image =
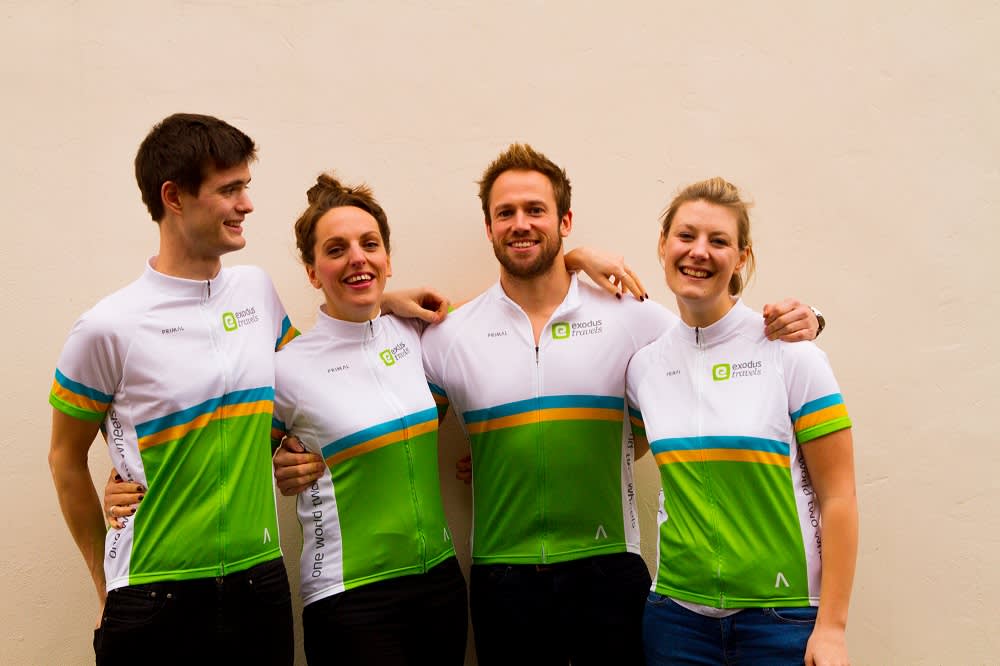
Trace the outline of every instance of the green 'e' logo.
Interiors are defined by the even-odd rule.
[[[395,364],[396,361],[390,349],[386,349],[378,353],[383,363],[387,366],[391,366]]]
[[[727,362],[722,364],[717,364],[712,367],[712,375],[714,381],[722,381],[730,379],[731,367]]]
[[[556,322],[552,324],[551,333],[553,339],[566,339],[570,337],[570,326],[568,322]]]
[[[223,326],[226,331],[235,331],[238,327],[237,321],[235,315],[231,312],[226,312],[222,314],[222,320]]]

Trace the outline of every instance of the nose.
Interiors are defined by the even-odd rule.
[[[243,189],[237,203],[237,210],[245,215],[254,211],[254,207],[247,189]]]
[[[518,210],[515,214],[512,221],[512,229],[516,231],[525,231],[530,230],[531,226],[529,222],[528,217],[524,212],[525,211]]]
[[[365,254],[360,245],[356,243],[353,243],[349,245],[347,252],[347,258],[350,265],[359,265],[365,263]]]
[[[709,247],[708,240],[705,236],[700,236],[690,245],[689,254],[693,258],[706,259],[709,255]]]

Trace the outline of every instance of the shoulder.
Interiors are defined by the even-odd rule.
[[[657,302],[650,300],[640,301],[628,293],[619,300],[600,288],[580,280],[579,285],[581,303],[590,316],[595,313],[609,326],[617,326],[624,335],[631,338],[636,348],[646,345],[670,329],[679,320],[675,314]]]
[[[455,308],[442,322],[424,328],[422,340],[424,346],[446,346],[460,336],[461,331],[471,323],[489,317],[497,305],[490,290],[487,291]]]
[[[222,269],[229,279],[246,286],[251,286],[263,289],[274,289],[273,283],[268,273],[260,267],[255,265],[236,265]]]

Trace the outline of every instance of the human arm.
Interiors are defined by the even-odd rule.
[[[434,289],[423,287],[410,289],[398,290],[383,293],[381,308],[382,314],[394,314],[399,317],[419,319],[429,324],[438,323],[446,317],[451,305],[449,300]]]
[[[125,482],[113,468],[105,485],[103,501],[104,514],[107,518],[108,525],[116,530],[125,527],[125,519],[135,514],[138,507],[138,503],[142,501],[146,489],[140,484],[132,482]]]
[[[84,420],[69,415],[57,409],[53,409],[52,430],[48,460],[59,503],[64,519],[88,569],[102,607],[106,596],[106,589],[104,569],[104,546],[106,531],[99,498],[88,468],[88,452],[99,430],[99,421]]]
[[[763,309],[766,336],[771,340],[779,339],[786,342],[795,342],[813,340],[819,335],[819,322],[813,309],[794,298],[787,298],[775,304],[766,304]]]
[[[571,271],[584,271],[596,285],[619,298],[625,290],[630,291],[639,301],[649,298],[644,287],[636,274],[626,265],[622,256],[607,254],[592,248],[584,247],[579,247],[567,253],[564,258],[567,269]]]
[[[846,625],[856,563],[858,539],[858,516],[853,455],[852,431],[849,427],[802,444],[801,448],[820,510],[823,542],[819,609],[814,629],[807,644],[805,659],[806,666],[839,666],[849,664],[846,640]]]
[[[292,435],[284,438],[273,456],[273,462],[275,477],[279,491],[286,496],[294,496],[306,490],[324,474],[326,466],[320,455],[307,451],[300,441]]]

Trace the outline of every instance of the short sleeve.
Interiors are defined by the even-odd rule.
[[[116,352],[113,337],[101,323],[100,319],[88,313],[75,323],[69,335],[58,360],[49,398],[50,405],[69,416],[88,421],[101,421],[110,407],[122,376],[122,365],[120,357]]]
[[[852,425],[839,387],[825,353],[811,342],[782,343],[782,360],[784,369],[790,417],[796,439],[801,444],[842,429],[848,428]]]

